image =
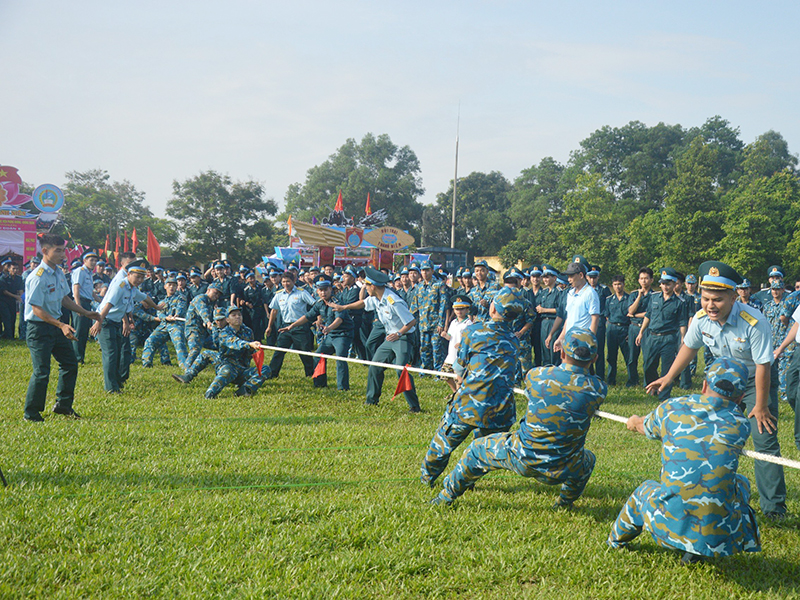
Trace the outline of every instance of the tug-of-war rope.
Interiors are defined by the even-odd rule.
[[[415,367],[376,362],[352,358],[341,357],[334,355],[322,354],[288,348],[283,348],[267,345],[259,346],[265,350],[270,350],[333,360],[397,370],[405,370],[409,372],[429,375],[446,378],[456,379],[457,375],[453,373],[448,373]],[[793,460],[782,457],[742,449],[742,455],[758,460],[800,470],[800,461]],[[602,418],[627,424],[628,418],[623,416],[597,410],[594,415]],[[516,394],[525,395],[524,390],[516,387],[512,389]]]

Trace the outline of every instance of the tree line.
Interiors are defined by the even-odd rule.
[[[742,142],[739,129],[717,115],[698,127],[632,122],[620,127],[602,127],[583,140],[563,165],[550,156],[522,171],[513,182],[499,172],[474,172],[458,179],[456,206],[456,246],[474,256],[499,255],[504,265],[549,262],[561,269],[575,252],[602,266],[605,279],[618,272],[634,279],[639,268],[670,266],[689,274],[702,261],[713,258],[727,262],[755,281],[763,280],[768,265],[781,263],[791,274],[800,274],[800,192],[796,158],[779,132],[768,131],[749,144]],[[162,242],[187,261],[207,261],[225,251],[234,260],[251,260],[288,241],[282,224],[289,217],[309,221],[328,216],[341,190],[347,216],[360,217],[369,192],[372,210],[387,209],[387,223],[407,229],[424,246],[449,246],[452,185],[427,206],[419,202],[423,192],[420,161],[409,146],[397,146],[387,135],[366,134],[360,141],[349,139],[324,162],[309,169],[304,182],[288,186],[283,212],[256,181],[237,182],[212,170],[180,182],[175,180],[164,220],[153,216],[142,196],[130,182],[112,182],[105,170],[66,174],[64,222],[77,242],[102,247],[108,231],[150,226]]]

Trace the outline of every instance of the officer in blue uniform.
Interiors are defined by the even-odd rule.
[[[628,295],[625,291],[625,279],[623,275],[617,275],[612,278],[612,285],[613,293],[606,299],[604,317],[606,324],[607,354],[607,360],[609,367],[607,381],[609,385],[616,385],[618,353],[621,349],[623,356],[624,364],[627,365],[629,352],[628,339],[630,320],[628,316]]]
[[[271,310],[269,324],[266,332],[268,337],[278,318],[283,324],[293,323],[305,315],[308,310],[315,302],[314,298],[307,292],[295,287],[295,275],[289,270],[282,274],[281,283],[284,288],[277,292],[269,306]],[[297,350],[308,351],[312,350],[313,337],[308,323],[288,331],[279,332],[274,346],[285,348],[292,348]],[[269,365],[272,378],[278,378],[286,353],[281,351],[275,351]],[[314,369],[313,359],[306,355],[300,355],[300,359],[303,365],[306,377],[312,377]]]
[[[69,299],[70,286],[59,266],[64,260],[66,252],[64,239],[54,234],[42,234],[38,236],[43,258],[41,265],[25,280],[25,316],[27,324],[26,339],[31,356],[33,372],[27,390],[24,412],[25,420],[39,422],[44,420],[40,413],[44,411],[50,372],[50,356],[54,357],[59,365],[59,376],[54,413],[79,418],[73,408],[74,390],[78,372],[78,364],[71,341],[74,337],[74,328],[59,320],[63,309],[74,311],[83,316],[95,319],[100,318],[96,312],[88,311]]]
[[[311,307],[305,315],[280,331],[290,331],[307,323],[314,323],[321,317],[321,338],[316,352],[347,358],[353,339],[354,327],[353,322],[347,311],[335,311],[328,304],[332,299],[332,279],[325,275],[319,275],[316,280],[315,285],[320,299]],[[341,391],[349,390],[349,374],[348,363],[344,361],[336,361],[337,383],[337,389]],[[314,387],[327,387],[327,373],[314,378]],[[315,370],[318,363],[318,358],[314,364]]]
[[[657,393],[669,386],[703,346],[709,348],[715,358],[735,358],[747,365],[749,378],[744,397],[745,413],[750,420],[754,450],[780,457],[780,447],[777,434],[778,396],[778,376],[773,354],[772,339],[769,323],[761,312],[738,302],[735,287],[743,280],[734,269],[722,262],[706,261],[699,268],[703,309],[696,314],[689,325],[680,350],[669,372],[663,377],[651,383],[647,388],[648,393]],[[786,514],[786,488],[782,466],[755,460],[754,469],[762,512],[770,519],[783,519]]]
[[[598,357],[592,368],[601,380],[605,380],[605,358],[606,336],[606,320],[603,316],[605,312],[606,303],[611,294],[611,292],[607,286],[600,283],[601,267],[597,265],[591,265],[586,275],[586,279],[589,284],[596,292],[598,296],[600,304],[600,316],[596,336],[598,343]]]
[[[635,387],[639,385],[638,363],[644,337],[639,344],[636,343],[651,297],[656,293],[651,290],[653,279],[653,271],[648,267],[639,268],[638,279],[639,289],[629,294],[629,303],[628,316],[630,320],[628,340],[629,346],[629,352],[627,365],[628,371],[628,380],[625,387]]]
[[[628,420],[627,428],[662,442],[662,467],[660,481],[646,480],[632,494],[619,514],[608,538],[608,544],[615,548],[625,547],[645,529],[660,546],[685,552],[681,562],[694,563],[708,557],[728,556],[740,551],[760,552],[759,533],[755,515],[749,504],[750,486],[748,479],[737,473],[739,456],[750,433],[750,425],[741,410],[741,401],[748,384],[749,374],[746,364],[731,358],[717,358],[709,365],[701,394],[667,400],[645,418],[633,414]]]
[[[453,367],[459,378],[459,387],[448,404],[439,426],[433,437],[421,467],[421,482],[432,487],[446,467],[453,451],[473,432],[476,438],[509,430],[516,419],[516,407],[513,389],[521,340],[515,335],[512,325],[517,318],[524,314],[527,302],[520,290],[506,287],[496,293],[490,306],[490,321],[469,325],[463,332],[456,362]]]
[[[414,354],[414,336],[416,320],[406,304],[394,291],[387,287],[389,278],[386,274],[367,266],[364,271],[368,298],[346,305],[328,303],[336,311],[363,308],[367,311],[374,311],[385,329],[387,335],[376,351],[372,361],[376,362],[403,365],[409,364]],[[384,367],[370,366],[368,371],[366,401],[366,405],[377,405],[380,399],[384,377]],[[403,392],[411,413],[421,413],[419,402],[414,385],[413,378],[409,376],[411,390]]]
[[[93,273],[99,257],[94,251],[89,250],[82,255],[82,266],[72,271],[72,279],[73,297],[83,308],[90,311],[94,296]],[[84,364],[85,351],[92,319],[77,315],[76,332],[76,339],[73,344],[79,364]]]
[[[593,471],[596,459],[594,454],[583,446],[594,414],[606,397],[607,385],[596,376],[590,374],[589,368],[596,359],[597,341],[590,329],[573,328],[566,332],[562,342],[562,365],[532,369],[526,377],[525,388],[528,404],[526,415],[520,422],[518,430],[508,433],[499,433],[475,439],[467,449],[457,465],[444,481],[443,490],[431,503],[449,505],[486,474],[494,470],[505,469],[536,480],[547,485],[561,485],[561,493],[555,507],[569,507],[580,497]]]
[[[556,365],[558,361],[554,354],[552,344],[548,346],[544,343],[548,338],[557,339],[557,331],[554,336],[552,330],[557,316],[557,312],[561,297],[561,293],[556,286],[558,270],[546,263],[542,267],[542,281],[544,285],[540,293],[536,310],[541,320],[540,339],[540,353],[543,366]]]

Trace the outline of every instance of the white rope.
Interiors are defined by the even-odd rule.
[[[405,368],[410,372],[425,374],[447,378],[456,379],[457,375],[453,373],[447,373],[414,367],[349,358],[292,349],[265,345],[259,345],[263,349],[291,353],[319,358],[323,358],[371,366],[401,370]],[[796,469],[800,469],[800,461],[780,457],[742,449],[742,455],[758,460]],[[603,411],[597,410],[594,415],[602,418],[622,423],[627,425],[628,418]],[[517,394],[524,395],[524,390],[514,387],[513,391]]]

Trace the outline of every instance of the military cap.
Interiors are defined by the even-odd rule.
[[[400,272],[396,272],[398,273],[395,273],[393,279],[395,282],[400,280],[401,279],[401,275]]]
[[[91,257],[98,258],[99,260],[99,255],[93,250],[88,250],[82,254],[82,260],[86,260],[88,258],[93,258]]]
[[[152,266],[144,259],[137,259],[128,264],[126,268],[129,273],[140,273],[144,274]]]
[[[338,273],[334,273],[333,278],[334,282],[335,281],[341,280],[342,275]]]
[[[176,279],[182,279],[186,280],[187,278],[185,274],[183,273],[179,273],[176,277]]]
[[[200,268],[196,266],[192,266],[190,269],[190,273],[192,274],[196,274],[200,275],[201,274],[201,270]]]
[[[225,264],[223,262],[219,261],[218,261],[214,263],[213,268],[216,269],[223,269],[225,268]]]
[[[292,263],[290,263],[287,268],[286,270],[289,271],[295,272],[295,274],[299,270],[296,264]]]
[[[421,262],[420,267],[422,269],[433,269],[434,267],[433,262],[430,260],[425,260]]]
[[[784,283],[781,281],[775,281],[770,284],[770,289],[784,289]]]
[[[308,269],[308,270],[309,273],[314,272],[320,273],[320,268],[317,266],[313,266]]]
[[[749,279],[745,278],[744,278],[741,283],[737,285],[737,289],[748,289],[752,287],[753,287]]]
[[[36,256],[31,259],[31,264],[40,264],[41,262],[41,258],[40,258],[37,256]],[[100,262],[102,262],[101,260]]]
[[[437,272],[441,275],[447,276],[451,274],[450,273],[449,270],[442,266],[440,266],[437,270]]]
[[[177,281],[176,277],[172,276],[170,276],[166,278],[164,283],[173,283],[177,284]]]
[[[524,277],[523,273],[516,267],[512,267],[512,268],[506,271],[503,275],[503,280],[505,281],[511,279],[515,279],[522,280]]]
[[[407,267],[404,267],[400,270],[399,275],[408,275],[409,271]]]
[[[566,355],[576,360],[583,361],[589,361],[597,354],[598,346],[597,338],[591,330],[577,327],[574,327],[566,332],[563,340],[562,347]]]
[[[700,283],[701,287],[718,290],[723,289],[728,289],[732,290],[742,282],[742,278],[735,269],[726,264],[719,261],[706,261],[699,266]]]
[[[567,267],[565,271],[565,275],[571,275],[579,273],[583,273],[586,274],[588,270],[588,263],[585,258],[579,255],[575,255],[570,263]]]
[[[318,289],[322,289],[326,288],[331,287],[332,283],[332,278],[326,275],[322,274],[317,276],[314,281],[315,285]]]
[[[389,277],[384,273],[378,270],[368,266],[364,268],[366,282],[373,285],[381,287],[385,287],[389,281]]]
[[[768,277],[772,278],[773,277],[777,277],[784,278],[784,273],[783,268],[777,265],[769,266],[768,273]]]
[[[222,286],[218,281],[214,281],[207,286],[207,289],[212,289],[217,290],[221,292],[222,290]]]
[[[727,357],[714,358],[714,360],[706,370],[705,376],[709,386],[712,390],[721,396],[728,398],[737,398],[743,395],[748,385],[749,373],[747,366],[739,360]]]
[[[686,278],[686,280],[685,280],[687,284],[695,284],[698,282],[697,277],[693,274],[689,274]]]
[[[524,310],[525,301],[521,290],[504,287],[496,293],[492,301],[498,314],[506,321],[512,321],[518,317]]]
[[[660,271],[660,280],[669,281],[677,281],[678,279],[676,270],[670,267],[663,267]]]
[[[104,267],[104,271],[112,271],[113,269],[113,267],[109,264],[108,264]]]
[[[418,273],[422,272],[421,271],[420,267],[417,265],[419,264],[411,263],[408,268],[409,272],[414,271],[415,271]]]
[[[249,279],[251,277],[255,278],[255,273],[252,271],[248,271],[245,275],[245,279]]]
[[[468,308],[472,306],[471,299],[465,294],[458,294],[453,297],[452,306],[454,308]]]
[[[528,272],[528,276],[531,277],[540,277],[543,273],[540,265],[531,265],[529,268]]]
[[[475,267],[483,267],[489,270],[489,266],[486,260],[480,260],[476,262],[475,262],[473,266],[473,271]]]
[[[230,305],[226,307],[226,315],[229,316],[233,312],[237,311],[241,312],[241,308],[239,306],[235,305]]]
[[[541,265],[542,275],[547,276],[545,275],[559,276],[559,270],[552,266],[547,264],[546,264]]]
[[[567,274],[565,273],[558,273],[556,276],[557,282],[563,285],[567,285],[569,283],[568,281]]]
[[[231,263],[229,262],[230,261],[226,259],[222,261],[223,265],[227,268],[229,268],[231,267]]]
[[[247,265],[243,264],[240,264],[238,271],[241,272],[248,272],[250,269]]]
[[[216,320],[225,319],[227,315],[227,307],[216,307],[214,311],[214,317],[213,315],[214,320]]]
[[[75,269],[82,266],[82,261],[79,259],[75,259],[71,261],[70,266],[71,269]],[[3,265],[8,264],[13,264],[13,261],[11,259],[7,259],[2,263]]]
[[[359,277],[358,276],[356,269],[355,269],[351,266],[347,266],[344,271],[343,273],[351,276],[355,278]]]
[[[601,272],[601,267],[597,265],[593,265],[588,268],[587,276],[599,276]]]

